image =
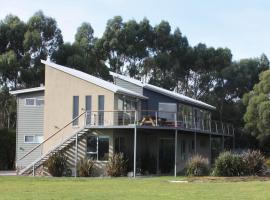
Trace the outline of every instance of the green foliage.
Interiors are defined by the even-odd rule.
[[[77,168],[78,173],[80,177],[88,177],[92,176],[93,173],[94,161],[90,159],[85,158],[81,158],[79,162]]]
[[[50,158],[46,161],[44,165],[48,168],[48,172],[53,176],[58,177],[60,177],[64,175],[67,170],[68,172],[67,161],[68,160],[67,156],[65,156],[63,152],[57,152],[50,156]]]
[[[0,170],[10,170],[15,168],[15,158],[16,140],[16,134],[15,130],[7,129],[0,129]]]
[[[266,158],[268,159],[265,159],[265,165],[269,171],[270,167],[270,158]]]
[[[269,96],[270,90],[270,70],[268,70],[260,74],[260,82],[254,86],[254,90],[249,93],[245,95],[243,100],[246,105],[247,105],[247,109],[245,114],[244,116],[245,126],[245,130],[249,133],[250,133],[254,136],[263,144],[263,141],[269,136],[270,136],[270,104]]]
[[[109,159],[107,166],[107,172],[108,176],[118,177],[119,176],[123,176],[126,172],[127,159],[126,161],[124,158],[124,157],[123,153],[115,153],[117,154],[113,154]]]
[[[224,152],[219,155],[219,156],[215,161],[213,173],[216,176],[239,176],[244,175],[244,163],[241,157],[242,156],[238,154],[234,154],[230,152]]]
[[[204,176],[209,174],[209,162],[207,158],[204,158],[200,155],[194,155],[187,161],[185,169],[186,169],[186,175],[189,176]]]
[[[265,159],[261,152],[258,150],[249,150],[245,152],[241,155],[244,165],[244,171],[245,175],[259,175],[263,174],[264,170]]]

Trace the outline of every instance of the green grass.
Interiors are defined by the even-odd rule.
[[[218,180],[212,181],[200,179],[193,179],[194,182],[186,183],[172,183],[167,180],[171,180],[175,179],[171,177],[151,178],[140,178],[136,179],[128,178],[51,178],[25,177],[0,177],[0,199],[84,199],[115,199],[119,200],[134,199],[145,199],[149,200],[154,199],[178,199],[176,200],[186,199],[190,200],[195,199],[219,200],[226,199],[234,200],[247,199],[270,199],[270,194],[269,190],[270,186],[270,181],[261,181],[253,178],[251,181],[232,182],[227,180]]]

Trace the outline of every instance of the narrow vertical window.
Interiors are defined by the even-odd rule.
[[[79,121],[78,118],[77,118],[79,114],[79,96],[73,96],[73,113],[72,118],[76,120],[73,121],[73,126],[77,126]],[[77,119],[75,119],[76,117]]]
[[[85,103],[86,117],[86,125],[92,124],[91,123],[91,114],[92,100],[91,96],[86,96],[85,99]]]
[[[98,117],[98,125],[104,125],[104,95],[99,95],[98,98],[98,112],[99,110]]]

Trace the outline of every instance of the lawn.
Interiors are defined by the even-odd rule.
[[[181,178],[175,179],[171,177],[147,178],[139,178],[135,179],[129,178],[51,178],[25,177],[17,177],[0,177],[0,199],[101,199],[115,199],[119,200],[124,199],[145,199],[149,200],[154,199],[178,199],[176,200],[185,199],[191,200],[194,199],[220,200],[225,199],[236,200],[245,199],[270,199],[270,194],[269,190],[270,186],[270,181],[258,179],[244,180],[232,179],[234,180],[220,179],[216,180],[208,179],[187,179],[193,182],[183,183],[173,183],[168,180],[181,180],[186,178]]]

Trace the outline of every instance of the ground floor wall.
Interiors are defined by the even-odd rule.
[[[143,130],[137,129],[136,173],[145,175],[152,174],[173,174],[174,170],[175,156],[175,130]],[[89,157],[89,149],[87,149],[87,138],[90,136],[108,137],[109,142],[107,158],[111,157],[114,153],[123,152],[126,160],[128,160],[127,165],[128,172],[133,172],[134,154],[134,129],[102,129],[97,130],[90,130],[88,133],[78,140],[78,161],[83,158]],[[187,162],[193,155],[198,154],[206,158],[210,161],[213,153],[213,148],[211,153],[210,147],[215,145],[219,147],[221,146],[221,137],[212,138],[212,143],[210,146],[210,137],[208,134],[204,134],[194,133],[177,131],[177,147],[176,156],[177,172],[181,172],[185,167]],[[75,144],[73,144],[65,150],[68,157],[69,165],[74,175],[75,169],[76,151]],[[106,160],[101,161],[96,159],[95,164],[94,176],[106,176],[106,168],[108,161]]]

